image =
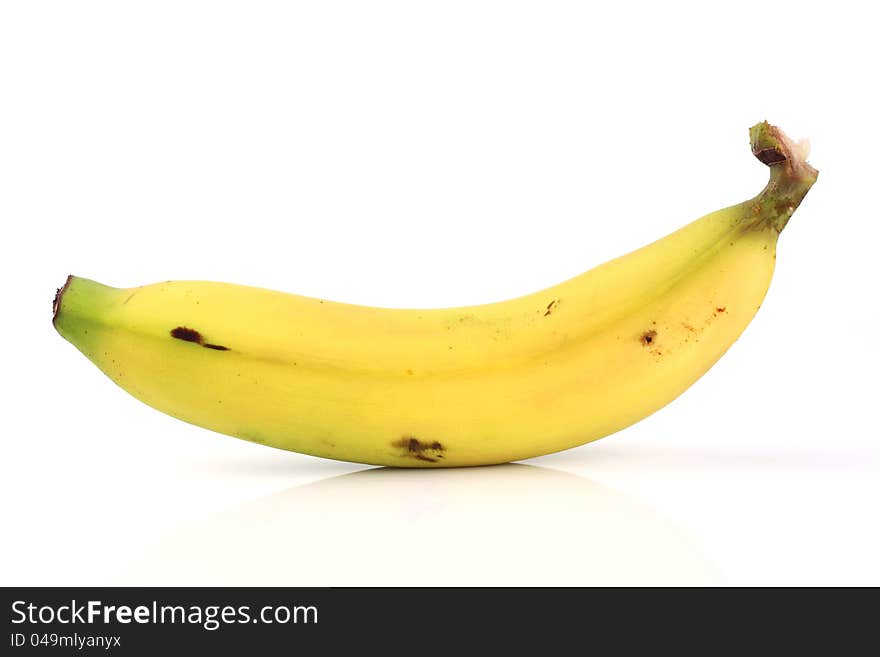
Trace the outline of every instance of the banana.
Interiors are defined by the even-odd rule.
[[[507,462],[567,449],[609,435],[653,413],[685,391],[719,359],[744,330],[762,303],[774,271],[777,237],[819,174],[806,162],[807,146],[791,142],[779,129],[764,122],[750,129],[753,155],[770,167],[770,182],[756,198],[704,216],[660,240],[546,290],[494,304],[444,309],[394,309],[359,306],[224,283],[178,280],[121,290],[71,275],[55,297],[52,320],[56,329],[123,389],[150,406],[195,425],[265,445],[333,459],[401,467],[466,466]]]

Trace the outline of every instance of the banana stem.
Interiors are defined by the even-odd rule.
[[[795,143],[784,134],[779,128],[764,121],[750,128],[751,149],[755,157],[770,168],[770,179],[766,187],[754,200],[753,211],[759,216],[761,225],[771,225],[778,233],[784,229],[790,218],[818,177],[818,171],[808,164],[809,144],[805,141]]]

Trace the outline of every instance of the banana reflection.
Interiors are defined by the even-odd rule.
[[[347,585],[696,585],[721,583],[721,574],[697,543],[684,531],[646,505],[626,495],[570,473],[530,465],[514,464],[481,468],[418,471],[382,468],[364,470],[285,490],[211,516],[201,524],[166,538],[117,579],[121,585],[172,585],[336,586]]]

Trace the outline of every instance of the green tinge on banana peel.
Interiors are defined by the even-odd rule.
[[[753,126],[750,130],[751,148],[754,155],[770,168],[771,176],[768,185],[755,201],[759,206],[758,212],[781,233],[793,213],[818,178],[818,171],[808,164],[806,160],[809,153],[809,144],[805,141],[794,143],[778,128],[764,121]]]
[[[58,331],[122,388],[150,406],[192,424],[261,444],[328,458],[380,465],[426,468],[504,463],[571,448],[616,432],[650,415],[683,393],[727,351],[760,308],[774,272],[778,236],[818,176],[806,161],[807,145],[794,143],[765,121],[750,129],[752,153],[771,169],[769,184],[754,198],[703,216],[664,238],[550,288],[503,302],[457,308],[425,309],[373,308],[224,283],[179,280],[120,290],[72,275],[55,297],[53,321]]]

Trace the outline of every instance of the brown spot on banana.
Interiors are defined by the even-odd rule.
[[[203,337],[199,331],[183,326],[178,326],[170,331],[171,337],[184,341],[198,344],[206,348],[219,351],[229,351],[228,347],[222,345],[205,342]]]
[[[436,462],[444,457],[444,453],[445,449],[441,443],[437,441],[430,442],[430,443],[422,441],[412,436],[405,436],[400,439],[392,442],[392,446],[403,450],[403,456],[429,462]]]
[[[179,326],[171,330],[170,334],[174,338],[185,341],[200,344],[204,343],[201,335],[198,331],[183,326]]]

